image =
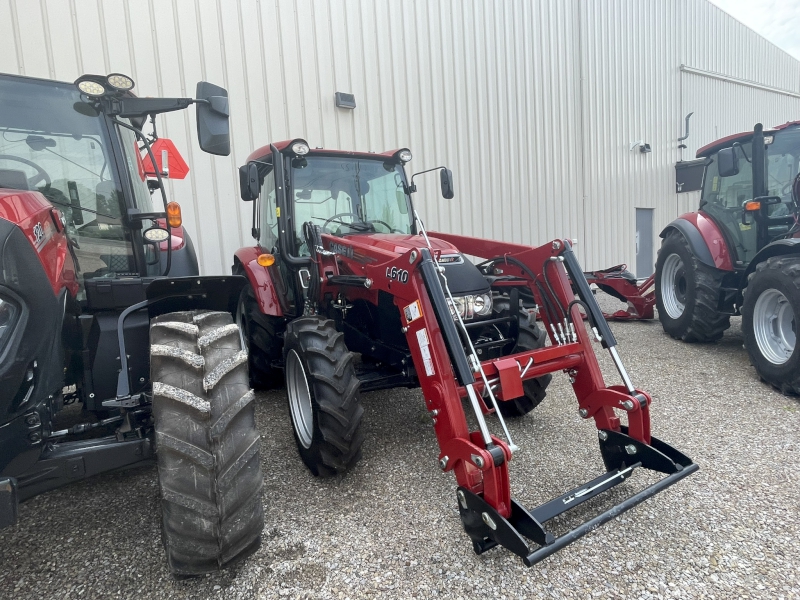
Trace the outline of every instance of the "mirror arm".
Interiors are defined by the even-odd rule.
[[[747,162],[752,164],[751,160],[747,155],[742,145],[738,142],[734,142],[731,147],[735,150],[738,147]]]
[[[414,183],[414,178],[419,175],[447,168],[444,166],[439,166],[434,168],[429,169],[419,172],[415,173],[412,175],[410,184],[408,185],[408,189],[412,191],[412,192],[416,191],[416,186]]]
[[[152,151],[151,145],[142,131],[117,119],[118,118],[112,117],[112,121],[119,126],[131,130],[144,143],[149,157],[154,167],[158,164]],[[154,168],[156,176],[160,189],[165,212],[166,213],[168,203],[162,177],[158,168]],[[165,268],[161,276],[168,276],[171,267],[172,249],[172,243],[167,244],[167,258]],[[166,219],[166,229],[170,237],[172,234],[172,229],[169,223],[169,219]]]

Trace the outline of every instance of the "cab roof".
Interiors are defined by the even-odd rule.
[[[748,131],[727,136],[706,145],[697,150],[696,157],[701,158],[709,156],[724,148],[732,146],[734,142],[744,143],[751,140],[753,135],[753,131]],[[800,125],[800,121],[789,121],[787,123],[763,130],[765,134],[773,133],[780,130],[785,129],[794,125]]]
[[[305,143],[309,146],[310,150],[306,156],[317,156],[321,155],[342,156],[375,160],[381,158],[385,160],[397,160],[396,153],[405,148],[400,148],[380,153],[368,152],[361,152],[331,149],[313,148],[304,140],[300,138],[294,138],[294,139],[271,143],[281,152],[296,142],[301,142]],[[264,159],[271,156],[272,152],[270,145],[268,144],[252,152],[247,158],[246,163]]]

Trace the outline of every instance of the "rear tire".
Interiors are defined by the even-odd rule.
[[[354,369],[354,354],[347,349],[344,342],[344,334],[336,330],[334,321],[318,317],[302,317],[291,322],[287,328],[284,347],[284,360],[286,368],[286,387],[295,440],[302,460],[315,476],[326,477],[344,473],[355,465],[361,457],[361,449],[364,438],[361,426],[363,411],[360,400],[358,379]]]
[[[514,418],[521,417],[529,413],[543,401],[546,395],[546,389],[552,379],[552,374],[547,374],[540,377],[523,382],[524,395],[518,398],[506,401],[498,401],[498,407],[503,417]],[[516,345],[512,352],[516,353],[541,348],[546,344],[547,335],[543,328],[539,326],[537,322],[525,313],[519,313],[519,333]]]
[[[282,322],[280,318],[262,313],[260,309],[252,287],[248,284],[242,289],[237,310],[236,322],[239,326],[248,351],[248,363],[251,388],[260,389],[272,389],[282,387],[284,380],[283,371],[272,365],[282,359],[282,350],[283,342],[279,336],[282,326]]]
[[[151,379],[153,383],[153,411],[162,513],[162,537],[170,570],[174,575],[197,575],[217,571],[239,561],[258,549],[263,525],[263,508],[261,494],[263,483],[259,452],[259,434],[256,427],[252,392],[248,386],[247,355],[241,348],[238,330],[228,312],[191,311],[166,314],[153,319],[150,330]]]
[[[747,286],[743,291],[742,326],[744,341],[750,360],[762,380],[778,389],[784,394],[800,394],[800,349],[796,343],[796,315],[800,315],[800,257],[771,257],[757,266],[755,272],[749,275]]]
[[[701,263],[693,254],[683,234],[673,232],[667,235],[663,242],[658,254],[655,279],[656,301],[659,319],[665,332],[674,338],[689,342],[711,342],[719,340],[730,326],[730,316],[717,311],[720,288],[724,272]]]

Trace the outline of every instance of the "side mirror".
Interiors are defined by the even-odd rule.
[[[738,157],[736,153],[736,149],[732,147],[733,148],[725,148],[719,151],[717,155],[717,159],[719,176],[724,178],[737,175],[739,171]]]
[[[247,201],[251,201],[255,200],[259,197],[260,191],[258,170],[256,163],[249,163],[239,168],[240,190],[242,200]]]
[[[446,199],[452,199],[454,196],[454,192],[452,171],[445,167],[440,170],[440,174],[441,188],[442,196]]]
[[[225,156],[230,155],[230,139],[228,93],[225,89],[207,82],[199,82],[196,89],[197,109],[197,128],[199,144],[202,150],[211,154]]]

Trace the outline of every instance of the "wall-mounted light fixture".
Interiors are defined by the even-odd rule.
[[[356,108],[356,103],[354,94],[341,92],[335,92],[335,105],[340,108],[349,109],[351,110]]]
[[[631,143],[629,150],[632,151],[637,147],[641,153],[648,153],[652,151],[650,144],[644,142],[644,140],[642,140]]]

